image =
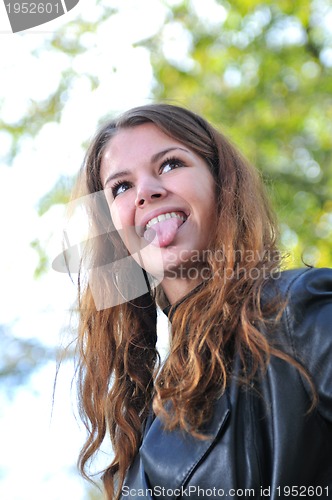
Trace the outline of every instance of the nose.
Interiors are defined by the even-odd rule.
[[[155,199],[159,199],[166,196],[166,190],[161,184],[158,180],[149,178],[142,181],[138,186],[137,193],[135,203],[136,207],[143,208],[150,203]]]

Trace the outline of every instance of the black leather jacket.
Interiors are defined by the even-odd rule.
[[[310,373],[315,384],[319,399],[318,405],[313,412],[307,414],[310,403],[309,386],[296,368],[284,361],[272,356],[266,375],[259,381],[255,382],[255,388],[244,388],[234,381],[221,398],[216,401],[213,419],[206,427],[208,440],[199,440],[178,430],[165,432],[161,420],[152,416],[147,421],[143,441],[138,454],[127,475],[122,492],[122,498],[192,498],[258,498],[283,499],[296,497],[332,499],[332,269],[307,269],[283,272],[272,287],[267,287],[267,295],[276,286],[289,301],[276,331],[280,342],[296,360],[301,361]]]

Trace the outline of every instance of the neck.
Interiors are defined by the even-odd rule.
[[[189,293],[201,283],[202,283],[202,279],[193,279],[183,278],[173,279],[165,277],[161,284],[161,285],[169,303],[172,305],[179,301]]]

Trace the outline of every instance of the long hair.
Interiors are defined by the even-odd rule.
[[[119,130],[151,122],[169,136],[181,142],[205,161],[215,181],[217,196],[216,212],[217,222],[212,231],[210,248],[206,251],[205,261],[208,271],[208,279],[172,311],[172,330],[169,356],[157,373],[156,327],[157,301],[149,286],[149,277],[145,274],[147,289],[140,297],[107,307],[107,301],[117,293],[119,278],[114,268],[111,275],[105,274],[98,282],[104,298],[103,307],[97,308],[90,282],[79,279],[79,297],[80,320],[78,341],[79,351],[79,393],[81,413],[89,433],[79,458],[80,471],[87,477],[86,466],[109,432],[114,452],[114,459],[104,472],[103,479],[108,499],[119,498],[126,472],[135,457],[142,438],[142,428],[152,403],[155,411],[159,412],[169,430],[179,427],[201,438],[201,425],[210,418],[215,399],[223,393],[232,375],[232,365],[235,353],[240,357],[243,369],[242,383],[246,383],[260,370],[265,370],[272,354],[297,364],[285,354],[275,348],[263,332],[267,315],[261,308],[261,289],[267,278],[279,270],[281,258],[277,248],[278,231],[275,218],[258,172],[247,162],[224,136],[200,116],[186,109],[166,104],[151,104],[130,110],[101,128],[87,152],[80,179],[83,194],[98,194],[88,212],[94,237],[87,253],[90,269],[129,255],[114,230],[107,204],[103,196],[100,175],[100,165],[107,144]]]

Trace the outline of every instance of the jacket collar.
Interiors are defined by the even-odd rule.
[[[141,464],[143,465],[146,474],[150,481],[151,485],[156,486],[161,485],[166,488],[174,491],[185,486],[190,477],[196,468],[209,452],[216,440],[224,430],[230,414],[231,408],[229,396],[227,391],[216,401],[212,419],[202,430],[208,439],[198,439],[187,433],[178,429],[170,432],[165,430],[161,421],[157,416],[146,433],[143,442],[139,452]]]
[[[206,285],[207,281],[203,281],[193,289],[187,294],[174,304],[169,304],[165,307],[163,309],[164,314],[168,317],[170,321],[171,321],[174,314],[179,305],[180,305],[197,292],[205,285]]]

